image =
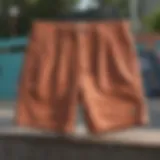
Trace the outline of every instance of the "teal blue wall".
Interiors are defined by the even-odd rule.
[[[23,62],[24,50],[25,46],[27,45],[28,41],[27,37],[18,37],[16,38],[12,38],[0,39],[0,100],[11,100],[16,98],[20,74]],[[18,51],[17,49],[18,46]],[[16,52],[15,50],[16,48]]]
[[[19,81],[20,71],[21,73],[21,68],[23,61],[23,54],[0,54],[0,100],[8,100],[15,99],[17,94],[17,90]]]

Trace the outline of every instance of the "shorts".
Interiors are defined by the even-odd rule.
[[[26,51],[21,77],[19,90],[18,103],[16,115],[16,123],[20,126],[41,129],[61,133],[73,133],[76,116],[76,106],[80,103],[83,108],[85,115],[86,124],[90,132],[94,134],[118,130],[135,126],[146,124],[148,120],[147,108],[145,101],[144,94],[139,65],[137,58],[133,39],[129,29],[129,23],[126,21],[117,21],[95,22],[82,23],[70,22],[49,22],[37,21],[33,23],[29,44]]]

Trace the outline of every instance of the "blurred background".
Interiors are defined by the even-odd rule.
[[[137,49],[137,54],[140,61],[141,67],[141,71],[143,79],[143,83],[145,91],[146,98],[148,102],[151,121],[149,127],[160,128],[160,32],[160,0],[0,0],[0,125],[7,126],[13,125],[13,121],[14,115],[17,92],[17,89],[21,67],[23,62],[23,58],[25,53],[25,48],[27,44],[28,40],[28,34],[31,28],[31,24],[34,19],[45,18],[57,18],[61,15],[66,15],[71,12],[72,16],[78,12],[86,13],[86,15],[90,14],[92,17],[94,11],[98,12],[98,11],[111,9],[113,14],[118,13],[120,16],[130,20],[131,24],[131,30],[135,39],[135,45]],[[78,120],[81,121],[81,118]]]
[[[30,28],[31,21],[36,18],[49,17],[55,17],[60,14],[66,14],[71,11],[78,11],[84,12],[93,8],[102,7],[106,7],[111,5],[118,10],[121,15],[129,17],[132,21],[133,28],[137,31],[146,32],[160,32],[160,16],[159,1],[157,0],[120,0],[0,0],[0,37],[7,37],[12,34],[16,34],[18,36],[26,35]]]

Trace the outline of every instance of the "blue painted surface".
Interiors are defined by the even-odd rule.
[[[8,54],[1,54],[0,57],[0,99],[3,100],[15,99],[17,94],[17,90],[19,79],[21,68],[23,61],[23,54],[12,54],[14,55]]]
[[[5,39],[0,39],[0,48],[14,47],[12,46],[16,47],[19,46],[23,46],[27,44],[28,40],[26,37],[21,37],[17,38],[13,38]]]
[[[8,49],[8,51],[8,52],[3,54],[2,52],[0,55],[0,100],[11,100],[16,98],[19,80],[21,69],[23,63],[24,51],[20,51],[12,54],[10,50],[9,49],[12,47],[25,47],[27,43],[27,38],[25,37],[21,37],[19,38],[1,39],[0,40],[0,49]]]

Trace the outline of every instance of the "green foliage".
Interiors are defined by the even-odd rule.
[[[50,17],[60,13],[65,13],[72,9],[72,8],[76,2],[76,0],[34,0],[34,2],[33,4],[33,0],[32,0],[32,4],[31,2],[28,9],[28,14],[29,12],[30,16],[37,17]]]
[[[19,22],[18,29],[19,35],[25,35],[29,32],[31,24],[33,19],[40,18],[44,18],[51,17],[55,16],[60,13],[65,13],[71,10],[72,8],[78,0],[15,0],[15,3],[19,5],[22,11],[18,21]],[[0,36],[9,36],[9,18],[6,14],[5,18],[1,17],[0,22]],[[10,0],[6,0],[6,11],[8,7],[9,5],[10,7],[11,2]]]
[[[104,0],[106,4],[111,4],[117,7],[118,8],[119,8],[121,14],[124,15],[128,15],[128,0]]]
[[[22,24],[20,28],[21,28],[21,32],[22,34],[25,30],[29,26],[33,19],[40,18],[52,18],[61,13],[65,13],[71,10],[77,1],[78,0],[26,0],[26,10],[25,14],[21,19],[21,24]]]
[[[21,15],[19,19],[19,34],[21,35],[25,35],[29,31],[31,24],[32,20],[38,18],[49,18],[54,17],[60,13],[64,13],[64,14],[71,10],[75,5],[75,4],[79,2],[79,0],[14,0],[15,3],[19,5],[22,11]],[[120,8],[120,13],[121,11],[122,15],[127,13],[128,11],[128,0],[103,0],[105,1],[98,0],[98,2],[102,1],[101,2],[106,4],[112,4],[116,6],[118,8]],[[6,17],[0,20],[0,36],[4,36],[8,35],[9,31],[9,27],[7,17]],[[8,7],[11,3],[11,0],[3,0],[5,3],[5,9],[6,11]]]
[[[145,17],[143,21],[144,24],[147,29],[147,31],[156,32],[160,32],[160,9],[153,12],[153,13],[148,16]]]

